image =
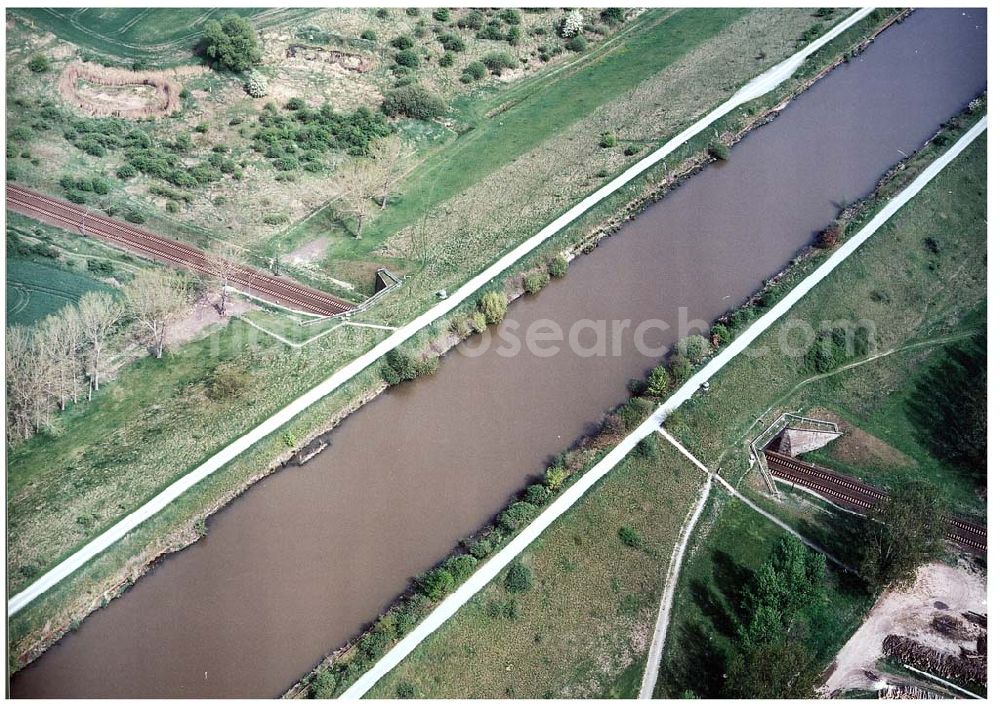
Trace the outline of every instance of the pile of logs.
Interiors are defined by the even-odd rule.
[[[897,635],[889,635],[883,641],[882,648],[884,653],[905,663],[938,676],[960,681],[976,683],[985,686],[987,678],[986,659],[984,655],[970,654],[963,650],[962,657],[932,648],[912,639]]]

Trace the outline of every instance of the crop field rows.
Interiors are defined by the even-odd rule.
[[[310,15],[314,10],[303,9],[295,10],[236,8],[227,9],[173,8],[150,15],[150,8],[22,8],[14,11],[35,22],[39,26],[80,47],[103,55],[130,60],[178,60],[187,54],[201,34],[201,29],[206,21],[230,12],[253,18],[260,28]]]

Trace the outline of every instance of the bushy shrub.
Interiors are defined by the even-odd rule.
[[[453,52],[460,52],[465,51],[466,47],[465,42],[461,36],[456,33],[443,33],[438,36],[438,39],[444,49]]]
[[[730,156],[730,148],[716,138],[709,145],[707,149],[708,154],[714,159],[719,160],[728,160]]]
[[[483,27],[485,20],[485,15],[480,9],[471,9],[457,21],[458,27],[465,29],[479,30]]]
[[[515,562],[509,568],[504,580],[504,585],[507,591],[511,593],[521,593],[531,590],[533,583],[533,575],[530,569],[521,562]]]
[[[497,523],[502,532],[506,534],[512,534],[531,521],[534,517],[538,508],[530,503],[522,501],[512,503],[497,517]]]
[[[612,132],[606,132],[602,133],[599,139],[599,143],[600,147],[605,148],[609,148],[614,147],[617,143],[617,139],[616,135]]]
[[[568,260],[562,255],[557,255],[548,261],[548,272],[551,277],[556,278],[561,278],[566,275],[568,268]]]
[[[508,52],[498,51],[492,51],[483,56],[482,62],[489,71],[495,75],[500,75],[504,69],[512,69],[517,67],[517,61]]]
[[[402,381],[415,380],[421,373],[420,363],[417,358],[398,349],[393,349],[386,354],[381,371],[383,378],[391,385],[395,385]]]
[[[651,371],[647,379],[646,392],[649,396],[659,399],[665,396],[669,390],[670,386],[670,378],[666,369],[662,364],[658,364]]]
[[[575,52],[582,52],[586,50],[587,46],[587,40],[581,33],[571,38],[566,44],[566,48]]]
[[[300,110],[305,108],[306,104],[303,98],[295,97],[289,99],[286,103],[285,108],[289,110],[294,111]]]
[[[433,19],[439,22],[448,22],[450,19],[450,13],[449,9],[445,8],[436,8],[432,13]]]
[[[471,554],[481,561],[489,557],[493,551],[493,546],[491,541],[485,537],[472,543],[469,548]]]
[[[522,20],[520,12],[514,8],[505,8],[500,10],[497,16],[501,21],[511,25],[520,25]]]
[[[453,52],[446,52],[438,59],[438,64],[443,68],[450,67],[454,65],[455,59]]]
[[[622,8],[605,8],[600,14],[600,19],[608,24],[619,24],[625,21],[625,10]]]
[[[401,35],[394,38],[390,41],[390,45],[399,50],[406,50],[414,47],[414,40],[410,37],[405,35]]]
[[[336,693],[339,682],[338,678],[332,670],[324,669],[316,673],[309,685],[309,693],[311,698],[316,699],[328,699],[333,698]]]
[[[732,335],[729,329],[725,324],[717,323],[712,327],[711,334],[711,338],[714,345],[721,347],[730,343],[732,339]]]
[[[644,398],[636,397],[631,397],[618,409],[618,414],[621,419],[623,427],[625,431],[631,431],[647,418],[652,411],[652,403]]]
[[[395,61],[398,65],[410,68],[415,68],[419,66],[420,60],[415,51],[409,49],[400,51],[395,56]]]
[[[408,681],[400,681],[396,687],[396,694],[398,699],[411,699],[417,697],[417,689],[414,684]]]
[[[638,549],[642,547],[642,538],[634,528],[628,526],[624,526],[618,529],[618,537],[623,544],[629,547]]]
[[[550,278],[548,272],[535,270],[523,276],[522,280],[524,289],[530,294],[535,294],[541,290],[549,282]]]
[[[375,31],[371,29],[367,29],[362,31],[360,35],[360,39],[361,39],[373,42],[377,41],[377,35]]]
[[[266,77],[255,71],[250,73],[244,88],[248,95],[254,98],[260,98],[266,96],[268,92],[268,83]]]
[[[506,297],[502,292],[491,291],[483,294],[479,301],[479,308],[483,315],[487,324],[497,324],[501,322],[506,315],[508,305]]]
[[[472,575],[478,564],[478,560],[474,555],[468,554],[453,556],[446,560],[444,566],[452,576],[456,583],[460,583]]]
[[[382,110],[388,116],[393,117],[401,115],[416,119],[428,120],[444,114],[447,108],[443,100],[423,87],[417,84],[413,84],[388,91],[382,103]]]
[[[455,586],[455,581],[453,576],[449,571],[442,567],[438,567],[418,578],[417,587],[419,591],[433,601],[439,600],[452,591]]]
[[[820,247],[829,248],[836,246],[841,240],[843,231],[839,222],[834,222],[825,228],[819,235],[817,239],[817,243]]]
[[[688,379],[693,374],[694,370],[691,361],[683,355],[676,353],[669,358],[668,367],[671,375],[675,382],[682,383]]]
[[[544,478],[545,486],[551,491],[555,491],[559,489],[568,477],[569,473],[565,468],[557,465],[547,467]]]
[[[487,326],[486,316],[482,312],[478,310],[472,313],[471,322],[472,328],[475,333],[481,333],[486,330]]]
[[[700,334],[692,334],[680,340],[677,345],[676,349],[677,353],[687,357],[693,362],[697,362],[704,358],[710,351],[710,346],[708,340]]]
[[[545,486],[538,484],[533,484],[528,487],[524,496],[524,501],[538,507],[544,506],[548,502],[550,495],[549,491]]]
[[[487,73],[487,68],[483,62],[476,60],[466,66],[463,71],[463,82],[467,76],[468,80],[466,83],[483,79]]]
[[[37,54],[32,57],[28,64],[29,70],[35,73],[42,73],[48,71],[51,65],[51,61],[49,57],[41,54]]]

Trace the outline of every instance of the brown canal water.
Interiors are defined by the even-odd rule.
[[[303,467],[291,467],[259,482],[208,522],[208,536],[182,552],[167,558],[119,599],[100,610],[11,681],[13,696],[114,697],[262,697],[279,695],[330,650],[341,646],[373,619],[420,574],[448,554],[457,541],[482,527],[559,452],[594,425],[605,410],[626,398],[627,380],[642,376],[657,360],[634,346],[635,328],[645,320],[665,320],[672,329],[651,328],[644,334],[647,345],[674,342],[682,315],[707,322],[742,302],[801,249],[838,213],[838,203],[864,196],[887,169],[923,143],[945,121],[986,88],[986,16],[983,10],[921,10],[880,37],[863,55],[828,75],[767,125],[735,147],[730,160],[707,168],[571,267],[568,277],[512,305],[506,326],[523,343],[529,324],[550,319],[567,335],[580,319],[608,323],[608,345],[616,321],[628,320],[618,358],[574,353],[567,339],[553,356],[497,348],[499,338],[479,357],[452,352],[434,377],[393,388],[346,420],[330,435],[331,446]],[[584,328],[576,341],[585,348],[599,342],[592,328]]]

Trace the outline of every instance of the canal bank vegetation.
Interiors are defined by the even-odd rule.
[[[185,355],[192,356],[193,371],[164,373],[158,379],[136,374],[133,383],[167,406],[144,411],[141,418],[128,418],[122,407],[117,418],[82,418],[79,429],[67,430],[73,442],[60,442],[63,453],[71,454],[84,473],[94,461],[91,452],[101,451],[102,477],[96,496],[118,508],[108,516],[88,520],[101,530],[205,457],[250,427],[268,413],[378,341],[386,332],[343,328],[295,353],[273,348],[245,349],[256,338],[247,325],[234,322],[216,331],[214,344],[192,345]],[[246,456],[235,461],[87,566],[86,571],[63,583],[12,621],[11,663],[19,667],[59,637],[69,624],[127,587],[158,555],[182,547],[197,537],[206,516],[290,457],[290,442],[305,442],[377,394],[385,385],[376,366],[298,418],[283,431],[257,444]],[[566,269],[559,258],[566,248],[577,244],[584,252],[614,230],[613,226],[642,207],[643,196],[654,195],[686,174],[705,152],[700,138],[664,167],[652,170],[555,238],[543,254],[513,268],[504,280],[514,280],[521,272],[549,264],[551,274]],[[207,408],[195,385],[225,361],[252,374],[255,390],[227,404],[226,412],[235,417],[219,418],[218,406]],[[88,534],[67,530],[68,535],[53,543],[51,555],[33,548],[32,529],[49,526],[52,508],[35,509],[23,522],[26,561],[43,571],[85,541]],[[426,343],[454,343],[450,318],[426,331]],[[365,317],[391,322],[410,314],[389,301]],[[872,20],[841,38],[848,48],[880,25]],[[24,454],[22,466],[44,468],[62,465],[44,460],[39,451]],[[712,55],[699,57],[708,67],[695,62],[684,71],[711,73]],[[146,456],[140,461],[122,456],[122,441],[135,453],[137,442]],[[403,293],[421,300],[424,289],[409,279]],[[506,281],[501,291],[509,297],[523,292],[523,278],[515,289]],[[81,504],[76,491],[65,493],[71,508]],[[29,497],[47,499],[50,493],[34,490]],[[469,319],[476,324],[474,301],[468,307]],[[185,434],[180,439],[161,436],[177,430]],[[127,438],[118,437],[126,422],[131,435]],[[743,125],[754,120],[741,116],[734,120]],[[184,428],[177,426],[179,413],[184,412]],[[192,426],[208,418],[211,427]],[[161,471],[163,462],[177,465]],[[77,507],[89,515],[90,507]],[[124,400],[124,389],[115,402]],[[128,479],[127,491],[120,486]]]
[[[555,523],[512,564],[372,690],[372,697],[464,698],[634,696],[656,616],[662,582],[685,517],[704,483],[700,471],[654,434],[607,475],[585,498]],[[534,500],[544,505],[550,495],[541,484]]]
[[[763,486],[746,466],[747,442],[783,411],[803,412],[858,425],[877,439],[868,438],[866,465],[859,458],[850,472],[891,488],[916,479],[936,488],[950,507],[973,512],[977,493],[969,476],[931,455],[933,444],[920,436],[919,415],[906,408],[923,373],[947,356],[949,344],[975,339],[986,287],[985,246],[986,136],[978,139],[871,239],[793,308],[783,320],[800,319],[813,326],[844,319],[874,325],[875,350],[819,377],[804,370],[801,358],[789,358],[782,348],[781,328],[777,325],[760,337],[757,349],[736,358],[714,379],[711,390],[681,407],[665,425],[711,468],[718,467],[728,480],[741,483],[747,494],[854,566],[863,552],[856,519],[825,505],[817,507],[811,498],[786,492],[777,501],[762,497],[753,488]],[[693,550],[682,572],[671,629],[666,643],[657,695],[673,697],[689,691],[706,696],[717,695],[738,643],[737,631],[719,611],[735,566],[756,570],[771,545],[762,538],[777,529],[733,501],[715,506],[701,523],[705,543]],[[825,665],[858,624],[872,599],[861,579],[843,574],[829,593],[832,604],[825,614],[811,617],[816,622],[832,621],[825,634],[807,646]],[[938,254],[928,250],[926,240],[948,235]],[[823,462],[847,470],[840,458]]]

